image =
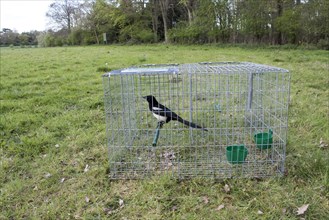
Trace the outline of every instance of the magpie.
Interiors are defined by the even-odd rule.
[[[142,97],[147,100],[149,104],[149,109],[153,114],[156,119],[157,117],[158,122],[160,125],[161,128],[163,124],[166,123],[170,122],[172,120],[178,121],[184,124],[193,128],[196,128],[201,129],[205,131],[209,131],[207,129],[200,126],[192,122],[187,121],[182,118],[174,112],[170,110],[170,109],[159,103],[158,102],[154,96],[150,95]]]

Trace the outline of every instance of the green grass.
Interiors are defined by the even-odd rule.
[[[270,48],[252,48],[200,46],[151,45],[147,46],[66,47],[58,48],[1,48],[1,65],[0,98],[1,105],[0,136],[1,152],[0,193],[0,219],[301,219],[325,219],[329,214],[329,148],[320,149],[320,139],[329,144],[329,131],[328,114],[329,80],[328,71],[329,55],[328,51]],[[289,111],[289,127],[285,177],[260,180],[252,179],[228,179],[221,181],[195,179],[178,182],[165,175],[137,181],[109,181],[107,172],[108,166],[107,148],[105,144],[105,118],[103,100],[103,88],[101,76],[104,70],[116,69],[144,63],[190,63],[205,61],[247,61],[272,65],[288,69],[292,72],[291,91],[291,103]],[[296,210],[304,204],[310,204],[304,215],[296,216]],[[226,206],[219,211],[215,209],[222,204]],[[229,185],[230,191],[224,191],[225,184]],[[118,203],[123,200],[124,205]]]

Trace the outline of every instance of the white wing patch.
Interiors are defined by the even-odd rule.
[[[157,107],[152,107],[153,110],[158,111],[156,110],[161,110],[162,111],[164,109]]]
[[[167,118],[168,117],[161,116],[154,113],[153,114],[155,118],[157,118],[158,121],[164,121],[165,122]]]

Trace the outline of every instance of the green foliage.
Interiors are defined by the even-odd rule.
[[[317,47],[320,49],[329,50],[329,38],[325,38],[327,39],[320,39],[317,44]]]
[[[180,21],[177,26],[170,30],[170,37],[172,42],[179,43],[186,43],[190,44],[195,43],[210,43],[211,41],[209,38],[213,37],[214,33],[218,31],[214,19],[216,17],[215,13],[212,9],[214,6],[214,2],[207,0],[201,2],[199,8],[196,12],[196,16],[194,20],[190,23],[184,21]],[[215,42],[217,41],[212,41]]]
[[[138,40],[142,43],[152,43],[154,39],[154,36],[151,30],[149,29],[143,29],[138,32],[136,36]]]
[[[96,44],[96,42],[94,36],[88,31],[81,29],[73,29],[68,38],[70,43],[73,45],[87,45]]]
[[[47,33],[44,40],[45,46],[46,47],[52,47],[57,46],[56,44],[56,40],[55,36],[50,33]]]
[[[134,25],[127,26],[120,31],[119,42],[124,43],[148,43],[152,43],[154,38],[153,39],[153,34],[151,30],[149,29],[147,29],[137,25],[138,24],[132,24]]]
[[[299,17],[300,17],[299,13],[291,9],[284,11],[282,16],[278,17],[275,24],[278,31],[280,31],[287,36],[287,41],[290,43],[296,43],[297,37],[297,35],[300,29]]]
[[[152,219],[326,219],[328,215],[329,175],[329,147],[321,147],[320,140],[326,145],[329,141],[328,106],[328,52],[319,50],[294,49],[290,47],[258,47],[247,45],[243,47],[223,45],[213,46],[176,46],[159,44],[147,46],[99,46],[77,47],[31,48],[1,49],[0,112],[0,184],[1,188],[0,205],[0,219]],[[107,172],[108,164],[102,78],[103,70],[123,68],[144,62],[143,57],[150,63],[188,63],[210,61],[240,61],[245,60],[289,69],[292,73],[286,164],[286,174],[283,178],[251,179],[228,179],[217,182],[212,180],[194,179],[183,181],[176,181],[167,176],[159,176],[139,181],[109,181]],[[304,204],[309,204],[308,210],[302,216],[297,216],[296,210]],[[221,205],[225,206],[221,209],[217,209]]]
[[[165,35],[169,37],[168,42],[183,44],[226,43],[232,44],[236,43],[253,44],[270,44],[274,45],[291,44],[327,49],[326,43],[329,36],[329,0],[321,0],[296,1],[290,0],[233,0],[153,0],[145,1],[135,0],[113,1],[102,0],[86,1],[68,0],[64,1],[57,1],[49,6],[48,16],[59,29],[39,32],[18,33],[9,29],[4,28],[0,35],[0,46],[38,45],[49,47],[69,45],[103,44],[103,33],[107,33],[107,43],[126,43],[130,44],[147,43],[154,43],[165,40]],[[160,2],[167,6],[162,13]],[[168,31],[164,30],[164,19],[166,22]]]
[[[20,34],[15,31],[5,28],[3,28],[3,29],[0,33],[0,45],[3,46],[9,46],[12,44],[16,46],[22,46],[29,45],[29,46],[33,45],[37,45],[37,36],[41,33],[37,31],[24,32]]]

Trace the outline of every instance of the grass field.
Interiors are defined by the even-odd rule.
[[[42,48],[1,48],[1,90],[0,99],[1,103],[0,138],[1,149],[0,192],[0,219],[327,219],[329,212],[329,57],[329,51],[270,48],[252,48],[200,46],[149,45],[151,46],[117,46]],[[121,68],[137,64],[154,63],[187,63],[204,61],[247,61],[277,66],[290,70],[292,74],[288,140],[286,164],[286,174],[283,178],[251,179],[228,179],[220,181],[197,179],[179,181],[173,180],[166,176],[160,176],[138,181],[110,181],[108,177],[108,159],[105,135],[105,117],[104,113],[102,75],[107,70]],[[301,208],[309,203],[306,211]],[[298,208],[302,214],[297,215]]]

